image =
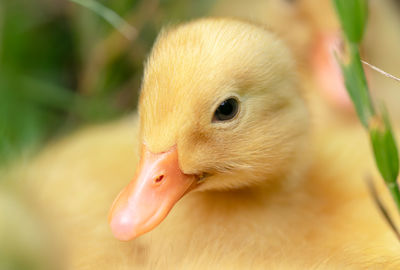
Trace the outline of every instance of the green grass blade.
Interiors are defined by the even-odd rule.
[[[357,43],[361,42],[366,24],[368,15],[368,4],[366,0],[334,0],[333,2],[338,14],[345,34],[347,38],[350,42]]]
[[[397,179],[399,172],[399,162],[398,151],[388,116],[384,109],[379,115],[375,111],[369,92],[362,64],[358,47],[363,35],[367,18],[368,4],[366,0],[332,0],[335,6],[345,35],[349,50],[349,62],[346,64],[340,63],[345,82],[346,88],[354,105],[360,120],[364,127],[368,130],[377,167],[385,182],[400,212],[400,193]]]
[[[368,123],[370,118],[375,115],[375,111],[370,97],[368,87],[365,76],[360,59],[359,50],[357,44],[349,44],[350,52],[350,63],[347,65],[341,64],[342,72],[344,77],[346,88],[351,99],[354,105],[361,122],[366,129],[368,127]]]
[[[378,168],[385,181],[388,183],[395,183],[399,173],[399,161],[397,148],[390,123],[388,117],[385,112],[383,118],[384,119],[383,123],[377,122],[379,123],[372,124],[369,131],[376,162]]]

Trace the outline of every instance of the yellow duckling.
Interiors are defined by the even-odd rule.
[[[345,133],[335,132],[340,124],[311,117],[297,79],[292,57],[283,43],[262,26],[231,19],[202,19],[162,32],[155,45],[147,62],[139,104],[139,115],[114,124],[88,129],[53,145],[24,170],[28,192],[37,196],[36,200],[46,207],[47,216],[58,233],[57,238],[64,242],[66,264],[69,269],[400,269],[400,245],[375,208],[363,183],[365,169],[374,168],[368,145],[361,128],[346,129]],[[125,185],[138,165],[134,179],[117,197],[112,207],[107,225],[107,215],[114,197]],[[140,153],[140,162],[135,152]]]

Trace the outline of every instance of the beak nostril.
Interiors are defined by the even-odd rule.
[[[156,184],[161,182],[163,180],[164,176],[165,175],[160,175],[154,179],[154,183],[156,183]]]

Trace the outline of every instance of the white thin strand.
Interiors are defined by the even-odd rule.
[[[132,26],[125,20],[114,11],[94,0],[69,0],[81,5],[96,13],[118,30],[119,32],[129,40],[133,40],[137,34],[137,30]]]
[[[361,60],[361,62],[369,67],[374,70],[382,74],[387,77],[399,82],[400,82],[400,78],[394,76],[389,73],[388,73],[377,67],[363,60]]]

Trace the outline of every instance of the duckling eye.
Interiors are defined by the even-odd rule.
[[[220,121],[224,121],[229,120],[235,117],[238,111],[238,101],[234,98],[229,98],[221,103],[216,110],[213,117],[213,122]]]

